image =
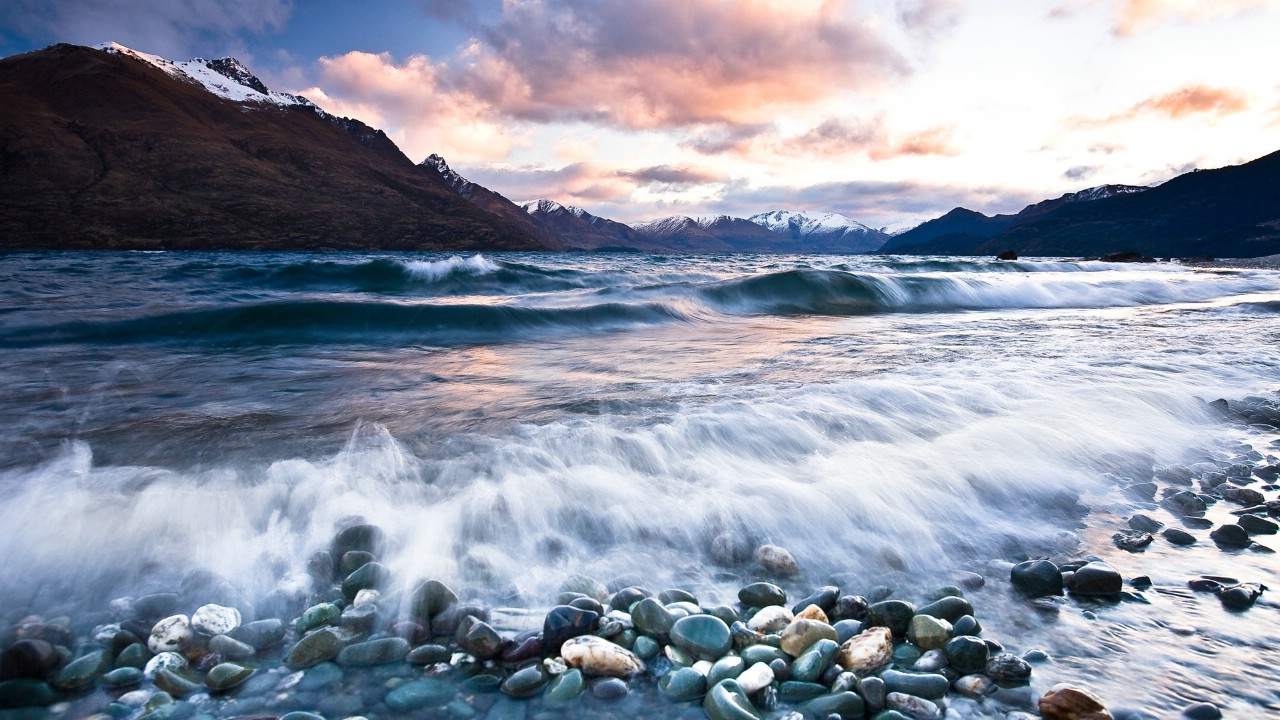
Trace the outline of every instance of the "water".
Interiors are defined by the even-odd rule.
[[[1171,712],[1194,700],[1212,700],[1243,714],[1280,710],[1280,623],[1270,594],[1248,613],[1226,613],[1211,595],[1190,593],[1185,580],[1203,572],[1280,586],[1276,556],[1252,551],[1223,553],[1207,542],[1182,550],[1162,542],[1134,556],[1112,547],[1110,536],[1138,506],[1117,488],[1151,467],[1229,460],[1248,450],[1280,455],[1276,432],[1220,420],[1203,401],[1273,395],[1280,387],[1280,272],[1253,270],[1202,272],[1169,265],[844,257],[577,255],[354,255],[121,253],[0,256],[0,528],[0,598],[7,617],[100,609],[113,597],[172,588],[192,569],[213,570],[250,598],[303,581],[306,558],[353,516],[382,525],[392,542],[386,560],[398,580],[438,577],[485,601],[544,608],[571,573],[689,589],[726,602],[752,571],[718,551],[725,541],[786,546],[804,569],[795,592],[835,579],[852,593],[889,583],[910,600],[964,566],[989,576],[988,587],[973,596],[988,632],[1016,650],[1045,647],[1055,659],[1036,670],[1036,688],[1081,678],[1111,703]],[[1150,604],[1067,605],[1056,614],[1034,611],[1007,591],[1007,562],[1027,555],[1076,556],[1102,555],[1126,576],[1151,575]],[[1208,517],[1227,520],[1231,506],[1219,503]]]

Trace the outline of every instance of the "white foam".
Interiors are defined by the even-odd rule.
[[[444,260],[430,261],[408,261],[406,266],[411,274],[416,278],[433,281],[438,281],[456,273],[465,275],[478,276],[489,274],[500,269],[498,264],[485,258],[478,254],[469,258],[454,256]]]

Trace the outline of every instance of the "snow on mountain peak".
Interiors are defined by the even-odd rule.
[[[829,212],[794,212],[786,210],[777,210],[750,216],[749,220],[781,234],[786,234],[799,239],[815,234],[876,233],[874,229],[840,214]]]
[[[198,84],[215,95],[236,102],[291,106],[295,105],[316,108],[314,104],[302,96],[270,91],[263,83],[238,61],[229,57],[208,61],[200,58],[184,61],[172,61],[156,55],[140,52],[114,42],[107,42],[94,47],[99,50],[130,57],[153,66],[177,79]]]
[[[517,205],[532,215],[551,215],[563,212],[582,218],[592,218],[592,216],[584,210],[575,206],[564,205],[553,200],[544,198],[517,203]]]

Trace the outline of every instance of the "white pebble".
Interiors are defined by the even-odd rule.
[[[772,683],[775,678],[774,672],[767,663],[758,662],[742,672],[737,678],[737,682],[747,694],[755,693]]]
[[[713,666],[711,662],[705,660],[701,660],[694,663],[691,667],[705,677],[708,676]]]
[[[376,603],[380,597],[379,591],[371,588],[366,588],[358,591],[352,603],[353,607],[359,607]]]
[[[755,631],[765,633],[772,633],[779,632],[787,627],[795,617],[789,608],[781,606],[767,606],[759,610],[747,623],[748,628]]]
[[[157,654],[179,650],[192,636],[190,622],[186,615],[174,615],[158,621],[153,627],[148,642],[148,647],[152,652]]]
[[[149,660],[144,667],[144,676],[148,678],[153,678],[159,669],[164,669],[174,671],[185,670],[188,666],[188,662],[184,657],[175,652],[160,652]]]
[[[141,707],[150,699],[152,692],[148,690],[135,690],[122,694],[116,701],[130,707]]]
[[[197,631],[205,635],[212,636],[225,634],[238,627],[241,623],[241,615],[238,609],[214,604],[207,604],[197,609],[191,619],[191,625]]]

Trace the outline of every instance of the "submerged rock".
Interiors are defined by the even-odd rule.
[[[1027,561],[1014,566],[1011,572],[1010,579],[1015,588],[1028,596],[1037,597],[1048,595],[1061,595],[1063,591],[1063,584],[1061,574],[1057,566],[1050,561],[1041,559]]]
[[[798,564],[789,551],[779,546],[766,544],[759,547],[755,553],[755,561],[767,571],[781,577],[790,577],[798,573]]]
[[[1123,588],[1123,579],[1120,573],[1104,562],[1094,561],[1088,563],[1076,570],[1070,579],[1070,590],[1074,595],[1091,596],[1109,596],[1119,594]]]
[[[1087,690],[1071,684],[1063,683],[1054,686],[1039,699],[1039,710],[1043,720],[1113,720],[1113,717],[1103,704],[1101,700]]]

